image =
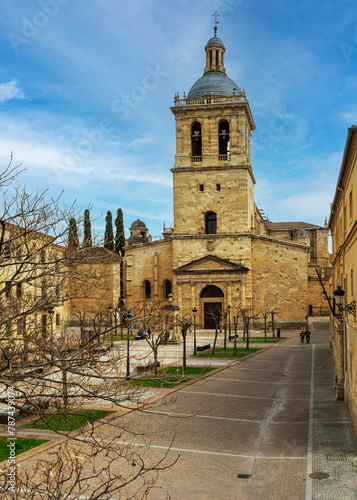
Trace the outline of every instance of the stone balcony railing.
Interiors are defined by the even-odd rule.
[[[175,106],[182,106],[214,104],[222,103],[247,102],[245,91],[241,89],[237,95],[233,89],[232,95],[228,96],[218,96],[213,94],[207,95],[205,91],[204,96],[191,99],[187,99],[185,92],[182,97],[184,98],[180,99],[179,94],[175,94],[174,101]]]
[[[191,163],[202,163],[203,157],[201,156],[192,156],[190,157]],[[224,154],[226,155],[220,155],[218,156],[218,160],[219,162],[228,161],[230,160],[230,155],[228,154]]]

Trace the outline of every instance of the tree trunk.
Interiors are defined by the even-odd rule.
[[[246,348],[248,351],[249,347],[249,319],[247,319],[246,322]]]
[[[215,335],[213,348],[212,352],[212,356],[214,355],[215,351],[216,345],[218,334],[218,326],[216,325]]]
[[[67,370],[63,365],[62,368],[62,375],[63,390],[62,392],[63,398],[64,412],[66,416],[68,413],[69,406],[68,393],[68,387],[67,374]]]
[[[267,317],[268,316],[264,315],[264,328],[265,338],[265,342],[267,342]]]

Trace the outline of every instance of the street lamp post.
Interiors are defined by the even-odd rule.
[[[109,325],[111,329],[112,327],[112,322],[113,306],[111,305],[110,304],[108,308],[109,316]]]
[[[197,310],[195,306],[193,310],[192,310],[194,321],[194,353],[192,354],[197,355],[197,351],[196,336],[196,318]]]
[[[231,320],[230,315],[231,311],[231,307],[229,304],[227,307],[228,312],[229,326],[229,341],[231,341]]]
[[[145,332],[145,316],[146,308],[146,304],[144,301],[143,308],[143,329]]]
[[[126,315],[128,323],[127,330],[127,355],[126,374],[126,380],[130,380],[130,341],[129,337],[130,331],[130,320],[132,317],[132,315],[129,311]]]
[[[51,344],[51,360],[53,360],[53,320],[54,312],[55,312],[53,308],[52,308],[47,312],[49,312],[51,328],[51,340],[50,338]]]

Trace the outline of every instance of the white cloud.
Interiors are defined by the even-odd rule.
[[[15,99],[24,99],[24,95],[23,90],[18,86],[18,82],[15,78],[12,81],[6,82],[0,84],[0,103],[3,103],[10,100]]]

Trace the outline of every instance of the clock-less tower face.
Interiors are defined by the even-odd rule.
[[[196,81],[187,95],[181,99],[177,96],[171,109],[176,119],[176,148],[175,165],[172,170],[174,182],[174,235],[229,234],[245,233],[251,230],[254,211],[254,178],[251,167],[250,154],[251,131],[255,129],[253,118],[244,92],[225,74],[224,61],[225,48],[222,41],[215,35],[206,45],[206,65],[203,76]]]

